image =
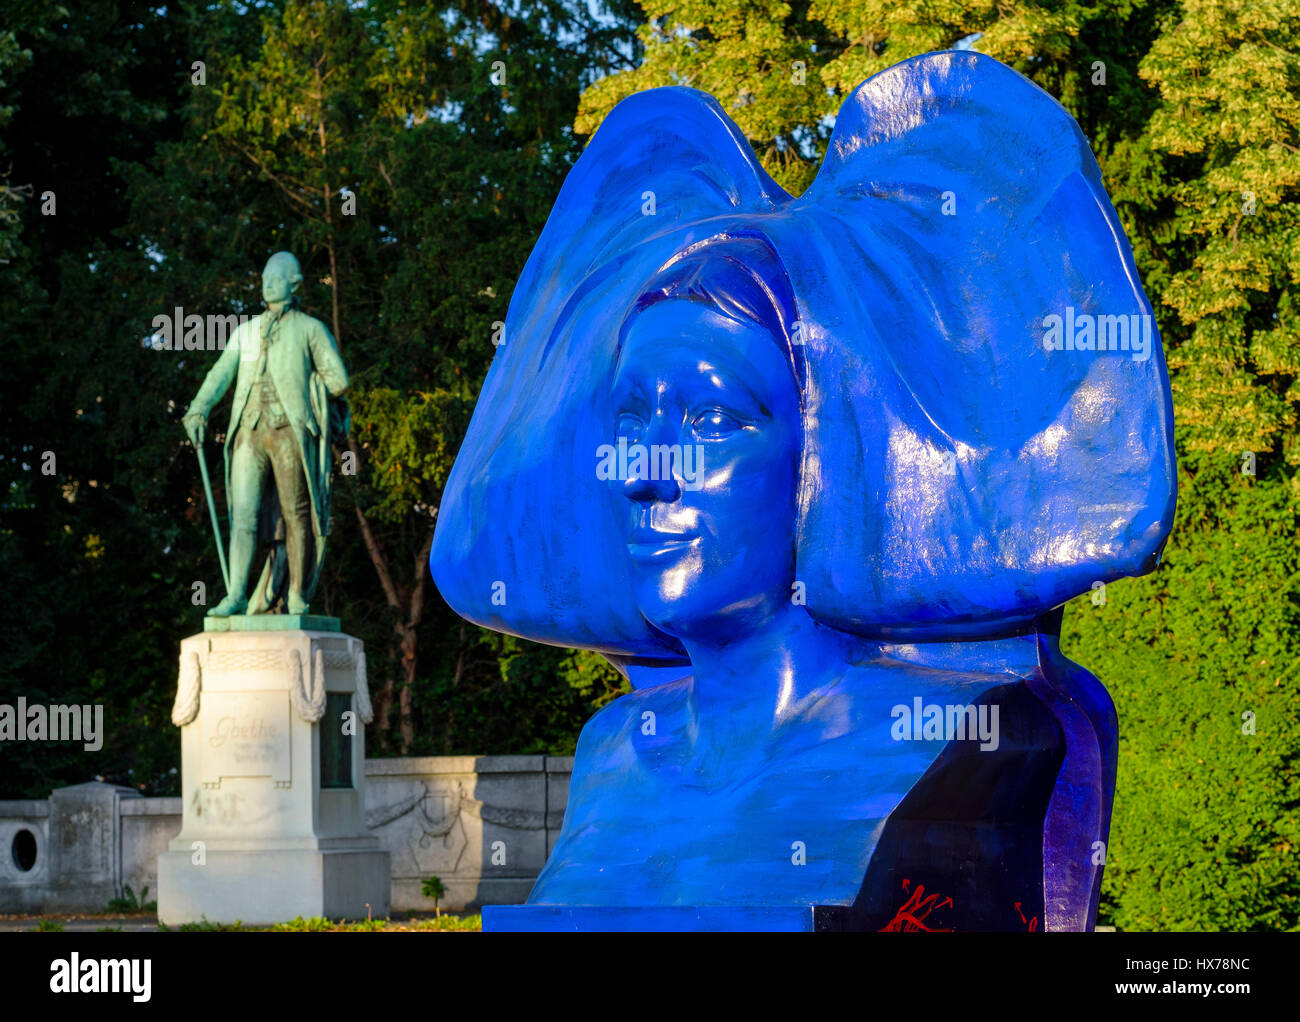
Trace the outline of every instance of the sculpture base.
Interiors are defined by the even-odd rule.
[[[216,617],[208,616],[204,618],[204,631],[210,633],[239,632],[261,632],[297,630],[323,632],[341,632],[340,619],[328,616],[307,614],[303,615],[287,614],[257,614],[253,615],[235,615],[227,617]]]
[[[199,922],[269,924],[303,918],[382,918],[388,915],[391,889],[389,854],[366,828],[364,816],[364,721],[370,714],[361,640],[316,624],[338,620],[281,615],[207,619],[206,623],[232,624],[230,631],[207,630],[181,643],[181,678],[172,720],[181,724],[183,827],[158,860],[158,915],[167,926]],[[286,627],[309,620],[311,629]]]
[[[839,932],[854,929],[852,909],[839,906],[658,906],[634,907],[518,905],[485,907],[482,912],[483,932]]]
[[[389,913],[390,869],[388,852],[371,849],[207,851],[204,868],[195,868],[190,851],[167,851],[158,857],[158,887],[168,893],[166,899],[159,898],[159,922],[169,926],[201,922],[253,925],[272,925],[299,917],[337,919],[385,918]]]

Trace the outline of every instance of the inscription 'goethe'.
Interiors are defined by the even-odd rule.
[[[239,748],[236,752],[237,758],[251,751],[263,749],[265,744],[273,742],[280,736],[279,730],[275,724],[263,718],[242,721],[233,716],[221,717],[217,722],[214,735],[208,739],[210,747],[219,748],[229,741],[249,748]]]
[[[202,711],[202,784],[208,788],[218,788],[224,778],[270,777],[277,787],[289,787],[291,779],[290,721],[288,695],[283,692],[255,692],[235,693],[205,693]]]

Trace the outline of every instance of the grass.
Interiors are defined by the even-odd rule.
[[[240,920],[233,923],[216,923],[203,918],[198,922],[169,926],[160,921],[157,929],[162,932],[479,932],[482,926],[481,915],[444,913],[439,916],[430,916],[419,913],[397,912],[392,918],[351,921],[333,921],[318,917],[308,918],[298,917],[292,920],[268,926],[246,926]],[[64,921],[53,918],[40,918],[34,929],[38,932],[61,932],[65,930]],[[101,926],[94,932],[122,932],[123,926]],[[70,916],[66,919],[75,919],[88,917]],[[106,924],[115,920],[105,918]]]
[[[334,921],[318,917],[306,918],[302,917],[269,926],[245,926],[239,921],[233,924],[215,924],[204,919],[200,922],[171,927],[159,923],[159,931],[254,932],[409,932],[425,931],[446,932],[476,932],[481,930],[481,914],[457,915],[447,913],[440,916],[348,921]]]
[[[437,917],[397,919],[383,919],[341,922],[334,922],[320,918],[304,919],[300,917],[285,923],[277,924],[266,929],[278,932],[410,932],[417,931],[472,932],[481,930],[481,916],[477,914],[462,916],[444,914]]]
[[[407,925],[399,925],[394,929],[420,931],[426,930],[439,931],[450,931],[475,932],[480,931],[482,926],[481,915],[477,914],[462,916],[445,914],[432,918],[426,918],[408,921]]]
[[[244,929],[240,920],[232,924],[213,923],[207,920],[204,915],[199,922],[185,923],[175,927],[171,927],[159,921],[158,928],[160,932],[236,932]]]

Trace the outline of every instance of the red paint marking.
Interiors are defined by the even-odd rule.
[[[889,923],[878,932],[953,932],[951,928],[929,927],[925,922],[933,911],[940,908],[953,906],[953,899],[946,897],[942,898],[937,894],[925,895],[925,887],[919,883],[915,890]],[[904,877],[902,884],[904,892],[908,891],[911,881]]]
[[[1027,920],[1021,908],[1021,902],[1017,902],[1013,904],[1015,909],[1018,913],[1023,923],[1027,925],[1027,932],[1036,932],[1038,925],[1038,917],[1035,916]]]

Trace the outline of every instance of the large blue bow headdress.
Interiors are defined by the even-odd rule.
[[[824,623],[869,637],[916,640],[973,638],[1015,631],[1094,584],[1151,570],[1171,525],[1175,494],[1171,399],[1162,350],[1126,241],[1086,141],[1065,109],[1029,81],[991,58],[955,50],[915,58],[870,78],[843,105],[826,159],[808,192],[794,200],[764,173],[743,136],[711,97],[687,88],[656,89],[627,98],[609,115],[569,175],[511,300],[505,331],[443,498],[430,564],[440,592],[456,612],[487,627],[539,640],[654,660],[680,659],[681,649],[638,614],[614,509],[596,472],[597,448],[613,437],[608,394],[620,324],[645,284],[686,248],[720,238],[761,238],[783,265],[796,303],[806,380],[799,520],[790,527],[809,613]]]

